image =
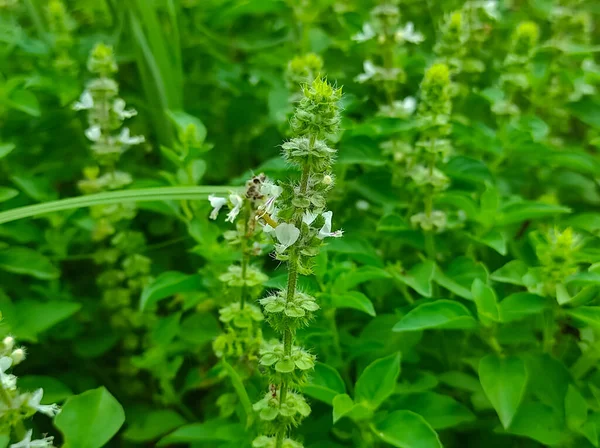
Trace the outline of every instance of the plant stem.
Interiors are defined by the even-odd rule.
[[[297,285],[298,275],[298,271],[300,256],[295,246],[290,249],[290,257],[288,263],[288,277],[286,295],[286,302],[290,302],[294,300]],[[283,333],[284,356],[290,356],[293,344],[293,333],[291,329],[287,328]],[[310,167],[308,163],[304,163],[300,185],[300,196],[306,194],[308,187],[308,183],[310,175]],[[283,375],[280,387],[280,397],[279,406],[286,400],[288,389],[288,383]],[[286,429],[282,429],[277,432],[276,444],[276,448],[281,448]],[[301,241],[303,236],[302,225],[302,213],[296,219],[296,227],[300,229],[300,235],[297,241]],[[316,138],[311,135],[310,142],[310,147],[314,146]]]
[[[249,255],[247,247],[248,239],[248,223],[250,218],[251,220],[250,211],[246,205],[246,212],[244,215],[244,229],[241,244],[242,259],[241,262],[242,274],[241,272],[242,279],[243,285],[242,283],[240,302],[240,309],[244,309],[247,296],[247,290],[246,279],[250,256]]]

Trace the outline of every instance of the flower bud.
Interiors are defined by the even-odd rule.
[[[310,83],[320,74],[323,68],[323,61],[321,57],[314,53],[307,53],[309,54],[294,57],[288,64],[286,74],[286,79],[291,87],[297,88],[298,84]]]
[[[538,25],[531,21],[520,22],[513,35],[513,52],[519,56],[528,56],[534,49],[538,43],[540,31]]]
[[[331,175],[327,174],[328,175],[324,175],[322,181],[323,184],[328,186],[332,184],[333,182],[333,178]]]
[[[11,353],[11,357],[13,361],[13,365],[16,365],[22,362],[25,358],[25,351],[20,348],[15,350]]]
[[[13,349],[15,341],[13,337],[9,336],[8,336],[4,338],[3,341],[4,350],[9,351],[10,351]]]
[[[116,64],[112,47],[99,42],[93,49],[90,55],[87,65],[90,72],[98,74],[103,77],[107,76],[118,71],[118,66]]]
[[[431,66],[427,71],[421,84],[421,100],[418,111],[420,118],[435,116],[448,116],[451,114],[450,83],[450,72],[449,68],[446,64],[438,63]]]

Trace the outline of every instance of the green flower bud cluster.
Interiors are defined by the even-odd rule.
[[[24,437],[29,438],[31,445],[25,446],[52,447],[52,437],[31,441],[32,431],[25,431],[24,421],[37,413],[42,413],[52,418],[61,411],[56,404],[45,405],[41,404],[44,392],[42,388],[31,392],[21,392],[18,387],[18,378],[10,372],[13,367],[23,362],[25,358],[25,349],[16,346],[16,342],[12,336],[6,336],[0,343],[0,433],[10,436],[12,431],[17,438]]]
[[[512,41],[511,50],[505,59],[502,74],[500,78],[500,83],[504,90],[507,98],[506,103],[501,103],[495,106],[494,112],[501,114],[513,114],[518,113],[518,107],[513,104],[513,97],[516,92],[529,90],[530,86],[530,80],[528,74],[530,71],[530,61],[537,49],[538,45],[540,32],[537,24],[530,21],[526,21],[520,23],[513,33],[511,40]]]
[[[62,0],[50,0],[47,7],[47,13],[49,29],[52,35],[55,55],[55,58],[53,62],[54,66],[58,71],[72,73],[77,73],[78,69],[77,62],[69,55],[73,49],[73,40],[72,33],[75,23],[68,13],[65,5]]]
[[[266,367],[271,387],[269,393],[253,406],[265,424],[264,434],[255,440],[253,446],[298,447],[303,446],[288,437],[288,431],[310,413],[310,408],[299,391],[313,367],[316,357],[293,343],[297,329],[308,324],[313,313],[320,308],[313,296],[297,290],[298,276],[311,274],[310,260],[317,255],[325,237],[342,237],[342,231],[332,232],[332,211],[326,211],[326,194],[333,185],[332,167],[336,151],[328,146],[327,138],[335,134],[339,126],[341,90],[336,88],[323,79],[318,78],[304,86],[302,98],[291,121],[291,126],[294,137],[282,146],[283,158],[302,172],[299,183],[284,184],[282,193],[275,202],[272,212],[264,222],[265,232],[272,235],[275,241],[275,257],[288,264],[288,279],[286,287],[260,300],[268,322],[282,337],[282,341],[273,341],[263,346],[260,352],[260,364]]]
[[[287,68],[285,74],[285,79],[290,90],[290,91],[295,92],[299,86],[312,82],[322,72],[324,63],[322,58],[318,55],[314,53],[308,53],[301,56],[297,56],[288,62]],[[292,95],[291,100],[299,100],[301,96]]]
[[[567,228],[562,231],[555,228],[543,233],[533,233],[531,237],[540,266],[535,268],[531,268],[526,280],[527,285],[531,292],[554,297],[557,292],[557,286],[564,286],[565,279],[571,275],[579,272],[580,261],[577,257],[582,246],[582,238],[573,232],[572,228]]]
[[[420,135],[415,145],[415,150],[407,173],[423,198],[425,211],[411,216],[412,225],[422,228],[426,232],[441,232],[446,228],[447,220],[445,212],[432,210],[433,194],[445,190],[449,184],[449,180],[438,165],[447,161],[452,149],[449,137],[451,131],[450,120],[452,109],[450,90],[450,69],[446,64],[436,63],[428,69],[421,84],[421,100],[419,105],[417,118],[420,129]]]

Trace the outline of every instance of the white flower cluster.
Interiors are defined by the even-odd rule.
[[[21,393],[17,386],[17,377],[8,371],[14,366],[21,363],[25,358],[24,348],[15,348],[15,339],[11,336],[6,336],[0,344],[0,386],[2,390],[0,402],[0,429],[3,422],[14,422],[29,417],[37,412],[53,417],[61,410],[56,404],[45,405],[41,403],[43,396],[43,389],[38,389],[32,393],[28,392]],[[29,431],[23,440],[9,446],[13,448],[37,448],[52,447],[52,437],[35,440],[31,439],[33,431]]]
[[[99,164],[113,166],[123,153],[131,146],[141,144],[146,140],[143,136],[132,136],[128,127],[121,127],[124,121],[138,115],[136,110],[126,108],[126,102],[118,96],[119,90],[117,82],[109,77],[111,72],[115,72],[117,68],[111,48],[99,43],[92,51],[88,65],[91,71],[99,76],[89,81],[78,101],[73,104],[72,108],[77,111],[87,110],[89,127],[85,132],[86,137],[92,142],[92,150]]]
[[[273,234],[277,242],[276,249],[280,254],[297,242],[300,236],[300,230],[294,224],[283,222],[279,224],[277,215],[278,211],[275,202],[282,192],[282,188],[275,184],[265,181],[261,186],[260,193],[261,191],[263,203],[258,208],[257,219],[263,219],[268,218],[263,227],[263,231],[267,234]],[[242,209],[245,199],[237,193],[231,193],[227,198],[211,195],[207,198],[213,208],[210,214],[211,219],[216,219],[221,209],[226,205],[230,208],[225,221],[233,223]],[[343,230],[332,231],[332,222],[333,212],[327,211],[320,214],[305,212],[302,222],[309,226],[320,216],[323,218],[324,222],[317,235],[320,240],[329,237],[339,238],[343,235]]]

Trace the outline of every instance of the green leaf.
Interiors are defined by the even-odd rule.
[[[486,395],[494,407],[505,429],[509,427],[522,401],[526,388],[528,376],[525,365],[521,359],[516,357],[506,357],[502,358],[495,355],[488,355],[481,359],[479,366],[479,376],[481,384]]]
[[[163,438],[158,442],[157,446],[167,446],[176,444],[195,443],[220,442],[239,442],[245,434],[244,427],[238,423],[232,423],[220,420],[211,420],[201,423],[194,423],[183,426]]]
[[[576,387],[571,384],[568,387],[567,393],[565,399],[565,414],[567,426],[572,430],[576,431],[582,427],[587,420],[588,405],[585,399]]]
[[[246,414],[246,428],[249,428],[251,426],[254,419],[254,413],[251,401],[244,385],[242,379],[235,369],[223,358],[221,361],[223,365],[231,380],[233,386],[236,392],[244,410]]]
[[[477,323],[467,308],[457,301],[447,300],[439,300],[419,305],[404,316],[393,328],[394,332],[415,331],[437,328],[435,329],[472,329],[477,327]]]
[[[128,413],[127,419],[128,423],[127,429],[123,434],[123,438],[129,441],[139,443],[152,441],[177,428],[186,423],[186,420],[173,410],[165,409],[144,412],[140,415],[135,416],[135,418],[130,418]]]
[[[473,300],[471,291],[444,274],[440,268],[436,266],[433,279],[439,285],[462,298],[469,300]]]
[[[52,328],[53,326],[75,314],[82,306],[80,303],[59,301],[47,302],[43,302],[30,299],[24,299],[15,303],[15,314],[14,319],[7,319],[15,336],[22,340],[37,342],[39,334]]]
[[[167,115],[176,126],[181,139],[185,134],[190,133],[193,138],[193,144],[198,145],[203,143],[207,135],[207,131],[205,126],[200,119],[180,110],[167,110]]]
[[[34,250],[24,247],[10,247],[0,251],[0,269],[13,273],[27,275],[43,280],[49,280],[59,278],[60,272],[52,263],[48,258]]]
[[[592,328],[596,329],[600,329],[600,306],[582,306],[578,308],[566,311],[568,315],[578,321]]]
[[[521,286],[525,286],[524,285],[523,277],[527,274],[528,267],[523,261],[519,260],[512,260],[492,273],[490,277],[493,280],[502,283],[507,283]]]
[[[10,94],[9,101],[10,106],[25,113],[34,117],[39,117],[41,114],[40,110],[40,106],[36,96],[32,92],[25,90],[15,90]]]
[[[65,441],[64,448],[101,448],[114,436],[124,423],[125,419],[124,411],[119,402],[103,387],[99,388],[87,391],[79,395],[69,398],[63,406],[61,411],[54,419],[55,426],[62,432]]]
[[[346,417],[354,421],[360,421],[370,419],[372,416],[372,410],[364,403],[355,403],[349,395],[345,394],[335,395],[332,402],[333,410],[333,422],[334,424],[343,417]]]
[[[355,391],[355,398],[357,402],[367,402],[372,408],[376,409],[394,392],[400,371],[400,354],[398,353],[384,358],[377,359],[366,367],[356,382]]]
[[[163,299],[179,293],[197,290],[201,287],[202,280],[200,275],[190,275],[175,271],[168,271],[162,273],[151,283],[146,286],[142,292],[140,302],[140,310],[143,311],[155,304]]]
[[[210,342],[222,332],[216,319],[212,314],[199,312],[191,315],[183,320],[181,324],[181,329],[180,338],[183,340],[196,345],[202,345]]]
[[[19,194],[19,191],[12,188],[4,187],[0,187],[0,202],[4,202],[11,199],[15,197]]]
[[[375,425],[374,430],[378,437],[385,442],[399,448],[443,448],[438,436],[424,418],[413,412],[406,410],[398,410],[389,414]]]
[[[516,414],[508,431],[513,434],[530,438],[546,446],[560,446],[569,437],[566,433],[564,419],[560,414],[549,407],[537,402],[524,403]]]
[[[475,420],[475,417],[471,411],[463,405],[451,397],[433,392],[426,392],[422,393],[415,393],[404,396],[395,402],[395,409],[403,409],[415,412],[424,418],[430,424],[432,428],[438,430],[452,427]]]
[[[444,172],[450,177],[457,180],[478,184],[481,184],[492,181],[492,176],[487,166],[482,161],[463,156],[458,156],[451,159],[445,167]]]
[[[406,273],[401,274],[393,272],[395,278],[409,286],[422,296],[427,297],[432,297],[432,281],[435,269],[435,263],[431,261],[425,261],[425,262],[417,264]]]
[[[16,145],[12,143],[2,143],[4,144],[0,144],[0,159],[2,159],[12,152],[16,147]]]
[[[485,284],[477,278],[473,283],[472,290],[472,295],[476,305],[480,321],[485,325],[490,326],[495,322],[499,322],[500,318],[496,295],[493,289],[489,286]]]
[[[550,303],[546,298],[533,294],[525,292],[521,292],[510,295],[502,300],[499,305],[500,311],[500,315],[502,322],[510,322],[522,319],[532,315],[537,315],[549,307]]]
[[[332,293],[332,305],[337,308],[352,308],[363,312],[371,316],[375,316],[376,315],[374,307],[369,298],[359,291],[349,291],[351,292],[339,293]]]
[[[313,398],[324,402],[330,405],[333,405],[333,400],[337,395],[345,393],[345,386],[344,382],[336,369],[324,363],[317,362],[311,375],[309,383],[305,384],[302,388],[303,393]]]
[[[50,404],[64,401],[67,398],[74,394],[69,387],[59,380],[50,376],[34,375],[28,375],[26,376],[19,377],[18,383],[20,390],[32,392],[42,387],[44,393],[40,404]]]
[[[538,202],[528,201],[522,201],[524,202],[513,203],[503,207],[499,215],[497,216],[495,221],[497,226],[502,226],[519,223],[530,220],[548,218],[556,215],[570,213],[571,209],[563,206]]]
[[[480,237],[472,237],[477,241],[488,246],[493,249],[497,252],[502,255],[506,255],[507,251],[507,239],[505,233],[498,230],[492,230]]]
[[[337,292],[344,292],[354,288],[359,285],[368,281],[379,279],[387,279],[391,277],[389,273],[383,269],[373,266],[362,266],[362,267],[343,273],[336,278],[332,289]]]

